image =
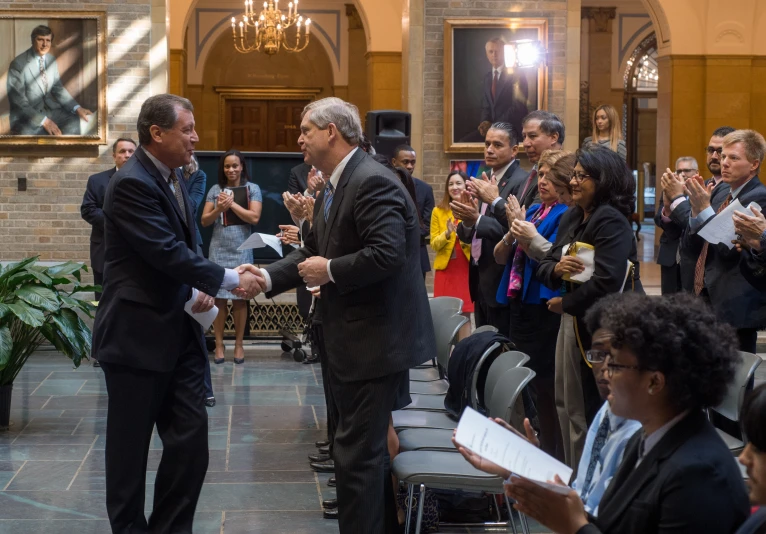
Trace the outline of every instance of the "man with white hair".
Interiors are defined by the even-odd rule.
[[[315,205],[313,225],[301,248],[262,270],[249,265],[252,272],[263,273],[266,280],[263,289],[269,297],[306,283],[309,287],[322,286],[315,310],[320,319],[319,349],[329,368],[330,395],[338,413],[332,453],[336,471],[340,534],[380,534],[397,532],[399,528],[387,458],[387,435],[392,409],[403,407],[401,399],[409,397],[408,369],[436,357],[434,332],[420,264],[420,225],[415,204],[398,178],[358,147],[363,132],[357,108],[335,97],[310,103],[303,111],[299,144],[306,163],[314,166],[329,178]]]

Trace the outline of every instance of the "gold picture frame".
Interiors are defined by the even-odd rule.
[[[9,146],[105,145],[107,141],[107,20],[106,11],[0,10],[0,145]],[[35,43],[45,37],[50,37],[48,45]]]
[[[548,20],[540,18],[515,18],[481,19],[445,19],[444,24],[444,113],[443,132],[445,153],[483,153],[484,145],[479,126],[487,120],[511,122],[520,139],[520,122],[525,114],[537,109],[546,109],[548,100],[548,71],[547,60],[536,68],[518,69],[503,69],[509,78],[501,78],[506,97],[501,101],[510,103],[503,111],[494,111],[494,101],[489,102],[492,70],[485,47],[493,38],[501,38],[507,43],[525,39],[538,40],[544,51],[548,50]]]

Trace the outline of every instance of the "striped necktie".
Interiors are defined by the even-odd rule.
[[[170,184],[173,186],[174,195],[178,203],[184,224],[188,225],[186,217],[185,204],[180,184],[174,171],[171,172],[169,179]]]
[[[41,56],[38,58],[39,62],[39,66],[41,79],[43,84],[46,95],[48,91],[48,82],[47,75],[44,58]]]
[[[331,183],[328,181],[325,193],[323,210],[324,212],[324,216],[325,222],[327,222],[334,195],[334,189]]]

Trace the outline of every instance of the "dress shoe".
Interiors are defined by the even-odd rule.
[[[335,475],[328,480],[328,486],[331,487],[336,487],[336,480]]]
[[[308,459],[312,462],[325,462],[331,459],[331,457],[329,454],[320,452],[315,454],[310,454],[308,455]]]
[[[302,362],[304,364],[312,364],[319,363],[319,357],[317,356],[312,355],[305,357]]]
[[[317,447],[317,448],[329,446],[329,440],[324,440],[326,441],[319,441],[315,442],[315,447]]]
[[[324,446],[322,447],[318,447],[318,452],[324,454],[329,454],[329,446]]]
[[[334,509],[338,508],[338,503],[337,499],[329,499],[324,501],[323,500],[322,505],[324,509]]]
[[[314,471],[322,473],[334,473],[335,471],[334,461],[330,459],[324,462],[311,462],[310,466]]]
[[[101,366],[98,360],[94,358],[92,366],[95,367],[100,368]]]
[[[212,408],[213,407],[216,405],[216,401],[214,397],[210,397],[205,399],[205,406],[208,407]]]
[[[326,519],[333,519],[337,520],[338,518],[338,508],[333,508],[335,509],[324,509],[323,512],[323,517]]]

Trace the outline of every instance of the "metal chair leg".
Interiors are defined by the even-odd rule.
[[[519,514],[520,518],[522,527],[522,530],[524,534],[530,534],[530,531],[526,516],[524,514],[520,513]]]
[[[420,534],[421,530],[423,510],[424,510],[425,489],[425,485],[421,483],[420,488],[418,508],[418,511],[415,534]]]
[[[411,516],[412,510],[412,506],[414,491],[414,484],[408,484],[407,510],[406,514],[405,525],[405,533],[409,534],[410,530]]]
[[[509,515],[508,521],[514,534],[518,534],[517,528],[516,528],[513,510],[509,501],[508,497],[504,495],[504,500],[508,513],[508,517]]]

